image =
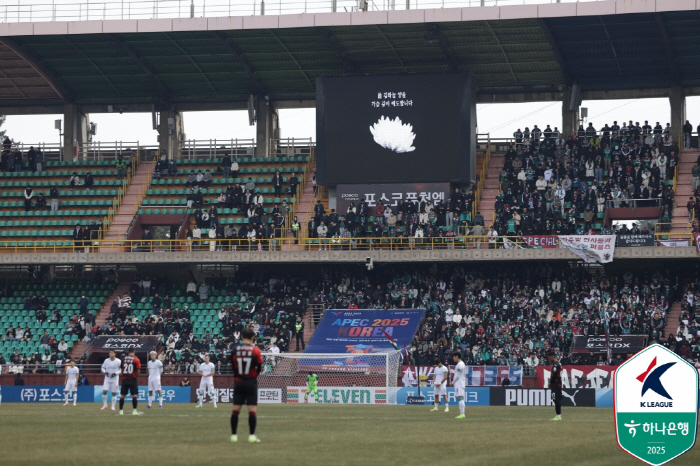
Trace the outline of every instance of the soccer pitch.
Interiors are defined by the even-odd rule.
[[[166,404],[163,410],[139,405],[144,416],[132,416],[130,403],[125,404],[125,416],[119,416],[111,411],[100,412],[100,404],[94,403],[65,407],[56,403],[3,403],[0,407],[0,435],[3,440],[2,465],[9,465],[176,465],[213,465],[232,464],[324,466],[333,465],[510,465],[536,466],[547,465],[637,465],[642,463],[623,452],[616,444],[612,410],[599,408],[564,409],[562,422],[551,422],[552,408],[514,407],[468,407],[466,420],[457,420],[458,409],[454,405],[449,412],[429,412],[430,406],[325,405],[260,405],[257,434],[263,443],[247,444],[248,426],[245,410],[239,422],[239,444],[229,443],[231,404],[221,404],[216,410],[209,403],[199,410],[192,405]],[[669,464],[678,465],[700,465],[700,451],[697,447]]]

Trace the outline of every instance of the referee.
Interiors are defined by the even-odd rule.
[[[551,421],[562,421],[561,412],[562,388],[562,380],[561,375],[562,367],[554,351],[548,351],[547,356],[548,360],[553,366],[549,384],[549,388],[551,389],[552,399],[555,407],[556,415]]]

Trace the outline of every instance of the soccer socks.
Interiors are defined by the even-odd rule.
[[[107,402],[108,396],[107,394],[103,394],[102,396],[103,402],[103,407],[106,408],[108,403]]]
[[[202,391],[200,390],[198,390],[198,402],[199,406],[202,406],[203,402],[203,400],[204,396]]]
[[[148,400],[148,404],[147,404],[149,408],[152,406],[153,398],[154,400],[154,395],[150,395],[150,393],[147,398]]]
[[[119,410],[122,411],[123,411],[123,408],[125,400],[122,396],[119,400]]]
[[[213,403],[213,405],[216,409],[217,405],[217,401],[216,392],[209,393]]]
[[[257,420],[256,413],[249,413],[248,421],[250,430],[250,434],[252,437],[255,433],[256,425]]]
[[[117,394],[115,393],[113,394],[112,395],[112,407],[111,405],[112,410],[114,410],[117,402]],[[123,406],[123,400],[121,400],[120,405],[120,410]]]
[[[68,405],[71,392],[67,391],[64,391],[65,404],[66,403]]]
[[[138,400],[136,396],[133,396],[132,399],[132,406],[135,413],[137,410],[137,408]]]
[[[465,403],[463,399],[460,399],[458,405],[459,403],[459,410],[461,415],[463,415],[465,412]]]
[[[231,427],[232,435],[236,435],[237,431],[238,420],[239,412],[237,411],[233,411],[231,417],[230,424],[231,422]]]
[[[560,401],[556,401],[554,402],[555,406],[556,415],[560,417],[561,415],[561,403]]]
[[[157,396],[159,401],[159,405],[162,409],[163,403],[163,395],[162,393],[159,393],[155,396]]]

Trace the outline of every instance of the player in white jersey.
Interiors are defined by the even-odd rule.
[[[215,372],[215,365],[211,363],[208,355],[204,355],[204,362],[200,365],[198,373],[201,375],[200,386],[198,392],[198,398],[199,402],[197,407],[202,407],[202,404],[208,392],[212,400],[214,407],[217,408],[217,397],[213,382],[213,375]]]
[[[76,406],[77,398],[77,389],[79,373],[79,369],[75,365],[75,361],[71,360],[68,366],[65,371],[66,376],[65,379],[65,386],[64,391],[65,401],[64,406],[69,405],[69,398],[72,392],[73,396],[73,406]]]
[[[442,396],[445,402],[445,412],[449,412],[449,406],[446,394],[447,392],[447,386],[449,375],[449,369],[439,360],[434,371],[434,407],[430,411],[438,411],[438,407],[440,404],[440,396]]]
[[[455,394],[458,401],[459,407],[460,415],[455,418],[460,419],[465,418],[465,400],[464,402],[466,383],[466,366],[461,358],[461,354],[459,351],[455,351],[452,357],[456,365],[454,370],[453,385],[455,390]]]
[[[105,377],[103,385],[103,406],[101,410],[107,409],[108,392],[112,392],[112,401],[111,410],[115,411],[116,403],[118,399],[119,385],[119,375],[121,371],[121,360],[116,357],[116,352],[112,349],[109,353],[109,358],[104,361],[101,368],[101,372],[105,374]]]
[[[154,393],[158,396],[159,408],[163,408],[163,391],[161,387],[161,375],[163,372],[163,365],[161,361],[157,359],[157,355],[156,351],[150,351],[150,359],[147,365],[148,369],[148,403],[147,407],[150,409],[152,407],[152,403],[154,399]]]

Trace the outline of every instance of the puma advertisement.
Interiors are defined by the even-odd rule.
[[[475,175],[476,121],[476,91],[474,78],[470,73],[441,74],[330,76],[317,78],[317,182],[326,185],[361,183],[366,184],[408,182],[472,182]]]

